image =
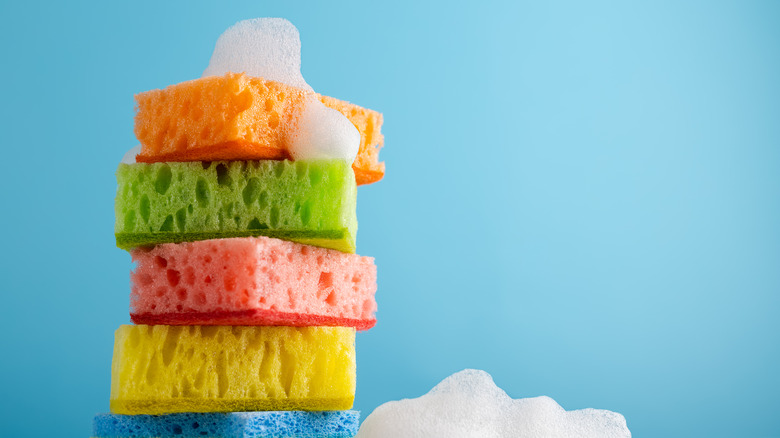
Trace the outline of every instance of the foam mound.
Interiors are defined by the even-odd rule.
[[[265,237],[221,239],[187,243],[158,245],[151,249],[137,249],[130,252],[137,268],[131,275],[131,317],[135,324],[197,325],[286,325],[293,326],[336,325],[367,329],[375,324],[376,267],[372,258]]]
[[[300,51],[301,45],[298,32],[294,25],[285,19],[277,18],[257,18],[239,22],[224,32],[219,38],[209,64],[203,76],[222,75],[232,72],[243,72],[250,76],[263,78],[283,83],[308,91],[314,91],[303,79],[300,70]],[[325,106],[311,92],[305,102],[304,107],[293,121],[295,126],[290,126],[285,141],[289,155],[294,159],[341,158],[353,163],[358,153],[361,138],[360,134],[345,115]]]
[[[282,18],[256,18],[238,22],[221,34],[217,41],[209,63],[202,76],[218,76],[233,72],[243,72],[250,76],[261,77],[310,91],[314,91],[301,75],[301,44],[298,30],[291,22]]]
[[[437,437],[458,438],[494,437],[555,438],[626,438],[631,436],[623,416],[611,411],[592,409],[566,411],[551,398],[543,397],[512,399],[504,391],[497,387],[488,373],[477,370],[464,370],[447,378],[422,397],[389,402],[380,406],[366,418],[357,434],[357,438]]]
[[[288,132],[286,140],[287,151],[293,160],[338,158],[352,163],[358,155],[361,137],[360,133],[351,122],[338,111],[327,107],[315,97],[307,98],[304,109],[297,117],[294,129]]]
[[[325,411],[350,409],[354,400],[355,384],[355,329],[339,327],[164,326],[123,325],[116,331],[112,369],[110,408],[112,413],[128,415],[146,414],[151,415],[190,412],[227,412],[281,410]]]
[[[384,164],[377,161],[384,139],[381,133],[382,114],[340,100],[315,94],[282,83],[249,76],[242,73],[228,73],[223,76],[212,76],[176,84],[161,90],[153,90],[136,95],[137,111],[135,122],[135,133],[142,146],[141,153],[135,158],[139,162],[161,162],[286,159],[290,158],[288,132],[305,109],[311,96],[326,107],[339,112],[357,129],[360,139],[356,158],[352,164],[358,184],[373,183],[384,176]]]
[[[357,431],[359,423],[359,411],[312,412],[298,411],[271,411],[266,412],[212,413],[185,413],[154,416],[150,415],[134,415],[98,414],[93,421],[93,438],[196,438],[209,437],[232,438],[277,438],[281,437],[300,438],[346,438],[353,437]]]
[[[232,237],[267,236],[354,253],[357,227],[356,210],[356,188],[352,169],[346,162],[339,160],[307,161],[194,162],[188,163],[120,164],[117,171],[118,186],[115,207],[116,216],[115,231],[117,246],[123,249],[167,243]]]

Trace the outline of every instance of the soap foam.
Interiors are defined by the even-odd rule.
[[[622,415],[611,411],[592,409],[566,411],[552,399],[544,396],[535,398],[513,399],[495,385],[490,375],[483,371],[466,369],[447,378],[422,397],[389,402],[380,406],[366,418],[355,438],[425,437],[470,438],[484,437],[565,438],[630,438],[631,434]]]
[[[297,117],[296,121],[286,134],[288,151],[294,160],[315,159],[343,159],[352,164],[358,153],[361,139],[358,129],[342,114],[325,106],[316,96],[301,74],[301,44],[297,28],[285,18],[257,18],[239,22],[225,31],[218,39],[209,64],[202,77],[244,72],[248,75],[284,83],[310,92],[303,110]]]
[[[293,160],[314,159],[327,159],[334,158],[343,159],[350,163],[354,161],[358,153],[360,142],[360,133],[350,121],[338,111],[327,107],[313,96],[307,99],[304,111],[298,118],[296,128],[287,134],[288,142],[287,148]]]
[[[140,144],[128,150],[122,158],[121,163],[126,164],[136,164],[136,156],[141,153],[142,147]]]
[[[301,63],[301,46],[298,29],[290,22],[282,18],[256,18],[238,22],[223,33],[218,39],[209,64],[202,76],[220,76],[230,72],[238,73],[243,72],[250,76],[261,77],[310,91],[314,91],[303,78],[300,71]]]

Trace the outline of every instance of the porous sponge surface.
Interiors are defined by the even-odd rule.
[[[110,407],[112,413],[129,415],[144,414],[150,415],[189,412],[223,412],[285,410],[343,410],[352,408],[355,388],[355,370],[354,329],[341,327],[183,326],[168,326],[122,325],[115,334]]]
[[[98,414],[93,420],[93,438],[195,438],[210,437],[233,438],[313,438],[317,437],[334,438],[342,438],[353,437],[357,432],[359,424],[359,412],[353,411],[311,412],[301,411],[271,411],[267,412],[207,413],[184,413],[154,416],[150,415],[134,415]]]
[[[115,207],[116,216],[115,231],[117,246],[124,249],[174,242],[263,235],[354,253],[357,228],[356,209],[356,187],[352,168],[343,160],[287,161],[267,161],[159,163],[120,164],[117,170],[118,186]]]
[[[372,258],[266,237],[248,237],[159,245],[150,249],[140,248],[130,252],[137,267],[131,275],[131,314],[134,322],[142,324],[171,323],[221,325],[339,325],[345,322],[357,328],[367,328],[375,322],[376,267]],[[314,318],[319,323],[310,324]]]
[[[138,111],[135,120],[135,133],[142,145],[142,150],[136,161],[148,162],[285,159],[289,157],[285,135],[303,109],[306,91],[282,83],[249,76],[242,73],[229,73],[223,76],[211,76],[169,86],[163,90],[153,90],[136,95]],[[378,162],[378,153],[383,144],[381,130],[382,118],[381,114],[344,101],[317,95],[325,105],[340,112],[352,122],[362,135],[357,158],[353,164],[358,185],[378,181],[384,174],[384,163]]]

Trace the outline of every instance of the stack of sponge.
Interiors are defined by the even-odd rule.
[[[355,331],[370,329],[375,323],[376,268],[372,258],[355,255],[357,185],[380,180],[385,166],[377,160],[382,141],[382,114],[315,93],[298,82],[264,78],[255,71],[229,71],[137,95],[136,131],[142,147],[119,165],[115,231],[117,246],[129,251],[137,267],[131,274],[131,318],[134,324],[120,326],[115,335],[110,404],[111,412],[94,418],[94,438],[191,437],[352,437],[358,430],[358,413],[352,410],[356,382]],[[299,50],[298,30],[282,19],[256,19],[238,23],[219,39],[230,41],[237,37]],[[212,58],[224,59],[226,43]]]

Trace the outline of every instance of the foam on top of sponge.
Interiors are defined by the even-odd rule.
[[[380,406],[365,419],[358,433],[357,438],[404,437],[415,436],[456,438],[461,437],[519,437],[534,438],[538,437],[575,438],[630,438],[631,434],[622,415],[611,411],[592,409],[566,411],[552,399],[548,397],[513,399],[497,387],[488,373],[478,370],[464,370],[447,378],[422,397],[389,402]]]
[[[132,148],[127,151],[120,162],[120,163],[125,164],[136,164],[136,156],[141,153],[143,147],[139,144]]]
[[[303,78],[300,71],[301,61],[300,52],[301,44],[297,28],[285,18],[257,18],[239,22],[225,31],[219,38],[209,64],[202,77],[223,75],[230,72],[237,73],[243,72],[248,75],[284,83],[310,92],[302,112],[287,132],[288,150],[293,159],[323,159],[332,158],[343,159],[350,163],[354,162],[360,146],[360,134],[353,124],[341,113],[325,106],[313,92],[312,88]]]
[[[350,120],[339,112],[326,106],[314,96],[307,96],[305,108],[296,120],[296,129],[287,132],[287,140],[288,150],[293,160],[343,158],[349,163],[353,162],[358,153],[361,139],[360,133]]]
[[[202,76],[220,76],[230,72],[243,72],[250,76],[261,77],[311,91],[312,87],[305,81],[301,74],[301,44],[297,28],[288,20],[281,18],[257,18],[241,21],[227,29],[218,39],[208,66]]]

